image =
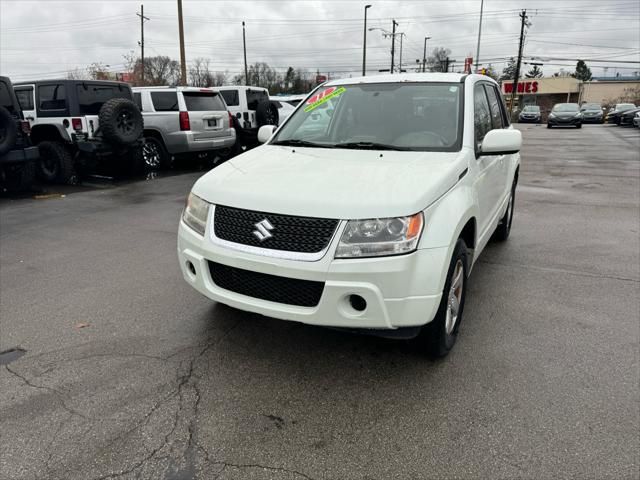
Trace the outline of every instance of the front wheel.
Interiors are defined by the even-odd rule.
[[[515,193],[516,187],[515,182],[511,189],[509,198],[507,208],[504,215],[501,219],[494,233],[492,238],[497,241],[506,241],[509,237],[513,219],[515,203]]]
[[[466,244],[462,239],[458,239],[451,259],[439,308],[434,319],[423,327],[416,340],[421,350],[429,356],[434,357],[445,357],[453,347],[456,341],[463,313],[466,295],[466,287],[468,271],[468,254]]]
[[[577,128],[579,129],[582,128],[582,124],[580,123],[581,124],[577,124],[576,127]]]

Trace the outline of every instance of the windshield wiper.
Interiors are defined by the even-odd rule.
[[[339,143],[332,146],[332,148],[360,149],[367,150],[389,150],[408,151],[412,148],[387,144],[371,142],[347,142],[345,143]]]
[[[273,142],[269,145],[292,146],[303,146],[307,147],[328,148],[332,148],[331,145],[320,144],[304,140],[296,139],[289,139],[287,140],[282,140]]]

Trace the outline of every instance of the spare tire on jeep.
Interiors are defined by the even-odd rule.
[[[15,145],[17,138],[17,126],[16,121],[10,113],[4,106],[0,106],[0,156],[12,150]]]
[[[113,144],[125,146],[133,144],[141,138],[144,124],[142,115],[138,107],[130,100],[123,98],[115,98],[109,100],[102,105],[99,112],[99,127],[105,140]]]
[[[259,127],[266,125],[271,125],[278,126],[278,121],[279,117],[278,110],[274,103],[264,100],[259,102],[256,108],[256,116],[257,122]]]

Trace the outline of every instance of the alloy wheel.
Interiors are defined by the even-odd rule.
[[[152,168],[156,168],[160,166],[161,160],[161,154],[159,149],[157,145],[153,142],[145,142],[143,148],[143,158],[146,165]]]
[[[462,298],[464,282],[464,268],[462,260],[458,259],[454,268],[451,284],[448,295],[446,316],[445,323],[445,330],[448,335],[452,334],[457,323],[459,315]]]

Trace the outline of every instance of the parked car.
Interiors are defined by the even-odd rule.
[[[141,110],[144,120],[144,139],[143,156],[146,166],[150,169],[159,169],[168,165],[171,156],[210,153],[219,153],[232,148],[236,140],[236,136],[231,115],[220,93],[207,88],[189,87],[139,87],[133,88],[135,102]]]
[[[38,148],[32,145],[29,137],[30,131],[29,123],[25,120],[14,91],[13,85],[8,77],[0,76],[0,177],[2,188],[11,191],[17,191],[26,190],[32,187],[35,175],[35,163],[39,157]]]
[[[603,123],[604,116],[604,112],[602,106],[597,103],[585,103],[580,107],[580,111],[582,115],[582,123]]]
[[[526,105],[523,109],[519,114],[518,121],[522,123],[539,123],[541,120],[541,111],[539,106],[535,105]]]
[[[136,170],[142,168],[142,145],[143,119],[140,110],[134,103],[130,86],[126,83],[109,81],[59,80],[41,80],[33,82],[23,82],[16,84],[15,89],[19,102],[31,127],[31,139],[39,146],[40,156],[37,172],[42,179],[49,182],[74,183],[78,180],[77,167],[82,163],[94,163],[107,158],[115,162],[124,162],[127,169]]]
[[[579,105],[576,103],[560,103],[554,105],[547,119],[547,128],[552,128],[552,126],[574,126],[577,128],[582,128],[582,116]]]
[[[640,108],[634,108],[636,109],[631,109],[621,113],[619,125],[622,126],[634,126],[634,119],[640,112]]]
[[[635,127],[640,127],[640,112],[639,112],[634,116],[633,123]]]
[[[273,105],[275,105],[278,110],[278,123],[282,124],[295,109],[295,107],[289,103],[284,101],[279,100],[278,97],[270,97],[270,100]]]
[[[266,125],[279,125],[279,119],[278,109],[269,99],[269,93],[267,89],[258,87],[238,86],[213,87],[214,91],[219,91],[225,100],[228,109],[234,117],[234,127],[236,131],[236,154],[248,149],[257,145],[257,134],[259,127]]]
[[[179,225],[178,242],[179,262],[186,282],[207,297],[233,307],[281,319],[400,338],[413,338],[431,355],[445,355],[455,343],[462,318],[470,271],[490,239],[507,240],[511,229],[520,160],[521,133],[510,125],[498,84],[487,76],[446,73],[416,73],[333,80],[317,88],[280,128],[269,125],[261,127],[258,136],[263,145],[234,158],[200,178],[191,191]],[[324,129],[304,130],[312,115],[319,109],[326,109]]]
[[[606,123],[610,123],[618,125],[620,124],[620,118],[623,113],[629,110],[637,108],[635,104],[631,103],[621,103],[616,105],[610,109],[605,118]]]

